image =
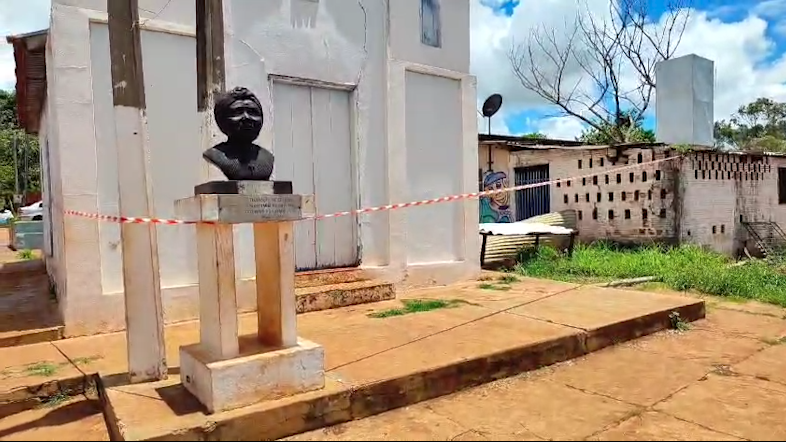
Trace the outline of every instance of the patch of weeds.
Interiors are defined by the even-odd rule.
[[[26,371],[28,375],[36,376],[49,377],[54,375],[58,371],[59,367],[58,365],[50,362],[39,362],[26,366]]]
[[[510,274],[508,275],[504,275],[499,277],[498,280],[501,284],[510,284],[514,283],[519,282],[519,278],[514,275]]]
[[[724,376],[737,376],[737,375],[729,365],[715,365],[713,368],[712,373],[717,375]]]
[[[478,289],[489,290],[506,291],[511,289],[512,288],[508,285],[498,285],[494,283],[483,283],[478,285]]]
[[[17,254],[17,257],[21,260],[30,260],[34,259],[34,254],[32,250],[28,249],[22,249],[24,250],[20,250]]]
[[[69,395],[62,391],[58,391],[57,393],[53,395],[48,397],[43,401],[42,405],[43,407],[52,408],[57,406],[63,403],[69,399]]]
[[[466,302],[461,300],[418,299],[408,299],[406,300],[402,300],[403,308],[395,308],[372,313],[371,313],[366,316],[373,318],[385,318],[404,315],[408,314],[425,312],[445,308],[454,308],[461,304],[466,304]]]
[[[399,308],[395,309],[389,309],[381,311],[367,314],[367,316],[371,318],[375,318],[379,319],[391,317],[396,316],[401,316],[407,314],[406,310],[403,308]]]
[[[683,319],[677,311],[673,311],[669,316],[671,328],[678,331],[686,331],[690,330],[690,324]]]
[[[74,358],[73,361],[74,365],[87,365],[95,361],[99,360],[103,358],[103,356],[99,355],[93,355],[91,356]]]
[[[651,276],[657,277],[662,283],[648,286],[653,288],[666,287],[674,291],[717,296],[733,301],[753,300],[786,307],[786,274],[781,273],[772,265],[762,260],[750,261],[744,266],[734,265],[735,261],[726,256],[695,245],[684,245],[671,247],[664,245],[652,245],[628,247],[606,241],[599,241],[589,245],[577,244],[572,256],[566,256],[554,248],[545,246],[525,257],[517,267],[516,272],[521,275],[538,278],[545,278],[569,282],[585,282],[594,280],[600,282]]]

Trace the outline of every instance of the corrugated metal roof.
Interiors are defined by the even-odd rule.
[[[48,36],[48,29],[25,34],[7,36],[6,41],[13,46],[16,68],[16,77],[17,113],[20,126],[28,133],[38,133],[41,113],[47,90],[46,75],[46,44]]]

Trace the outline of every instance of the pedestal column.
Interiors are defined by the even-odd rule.
[[[324,351],[321,346],[298,338],[296,321],[295,274],[293,222],[303,217],[303,205],[311,199],[300,195],[281,194],[292,187],[270,182],[231,182],[197,185],[196,196],[176,201],[176,213],[180,219],[197,222],[200,298],[200,344],[181,347],[181,380],[187,390],[197,397],[210,413],[224,411],[324,387]],[[238,337],[237,309],[233,236],[233,225],[244,223],[253,224],[257,279],[258,331],[253,337]],[[211,189],[236,192],[231,194],[209,193]]]

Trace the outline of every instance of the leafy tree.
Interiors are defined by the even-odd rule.
[[[537,132],[531,132],[533,133],[529,133],[522,135],[521,134],[521,138],[526,139],[543,139],[547,138],[544,134]]]
[[[643,128],[641,118],[634,120],[630,111],[621,111],[621,122],[618,124],[603,120],[596,121],[597,126],[591,126],[582,132],[577,140],[587,144],[596,145],[603,145],[619,143],[619,139],[628,142],[655,142],[655,135],[654,131]]]
[[[728,121],[724,120],[715,123],[714,130],[717,144],[721,147],[744,150],[755,151],[786,152],[786,104],[766,98],[759,98],[751,103],[742,106],[732,115]]]
[[[16,181],[19,181],[20,190],[35,191],[40,190],[40,150],[37,137],[26,134],[18,125],[16,113],[16,93],[0,90],[0,206],[4,206],[5,200],[10,200],[12,195],[16,192]],[[16,147],[16,156],[13,152]]]
[[[656,86],[655,69],[658,62],[672,58],[681,41],[690,13],[689,0],[669,0],[659,22],[655,23],[651,20],[655,14],[649,0],[617,0],[608,2],[609,8],[607,14],[598,14],[591,10],[587,0],[579,0],[580,10],[575,19],[566,23],[563,29],[541,27],[535,30],[524,44],[513,43],[508,55],[512,69],[522,86],[559,110],[560,114],[574,118],[591,128],[589,132],[605,143],[638,141],[635,137],[648,137],[645,131],[631,130],[629,121],[638,122],[648,109]]]

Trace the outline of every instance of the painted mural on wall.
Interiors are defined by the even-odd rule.
[[[513,221],[512,211],[510,205],[510,192],[503,192],[487,197],[480,198],[480,223],[509,223]],[[483,190],[486,191],[499,189],[509,187],[508,178],[506,172],[496,171],[490,171],[485,174],[483,180]]]
[[[420,10],[421,26],[421,43],[434,47],[441,47],[441,21],[439,0],[421,0]]]

